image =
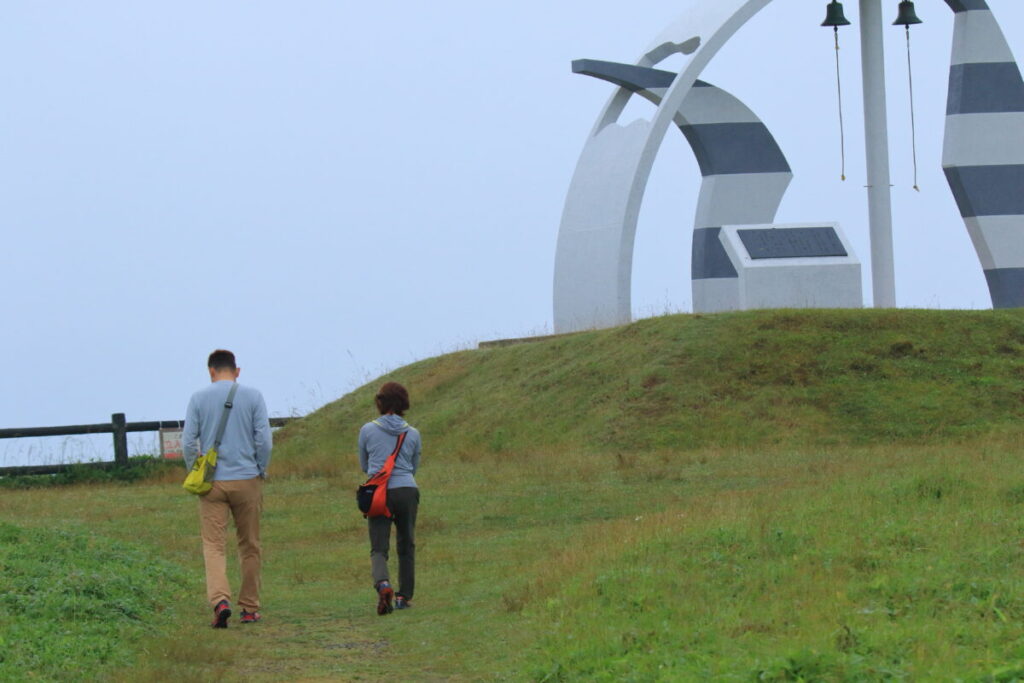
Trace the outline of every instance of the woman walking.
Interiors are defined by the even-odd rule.
[[[371,551],[371,567],[375,589],[378,596],[377,614],[384,615],[391,613],[393,609],[405,609],[411,607],[415,584],[415,526],[420,495],[414,476],[419,466],[421,451],[420,433],[405,421],[403,414],[410,406],[408,392],[400,383],[387,382],[379,390],[374,400],[381,417],[363,425],[359,435],[359,453],[361,469],[369,476],[383,469],[389,457],[398,449],[388,485],[386,504],[391,516],[368,517],[368,523]],[[397,594],[393,589],[388,570],[391,524],[396,528],[399,584]]]

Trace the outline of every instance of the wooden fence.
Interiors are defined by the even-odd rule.
[[[64,472],[71,468],[88,467],[103,469],[129,466],[128,455],[127,433],[132,432],[153,432],[168,428],[181,428],[183,421],[167,421],[127,422],[124,413],[114,413],[109,423],[49,427],[17,428],[0,429],[0,439],[61,436],[70,436],[108,433],[113,435],[114,461],[53,465],[31,465],[0,468],[0,476],[47,474],[55,474]],[[280,427],[297,418],[270,418],[270,426]]]

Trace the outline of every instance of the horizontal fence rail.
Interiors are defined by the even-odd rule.
[[[48,427],[16,428],[0,428],[0,439],[54,436],[65,436],[112,433],[116,430],[112,422],[95,424]],[[150,432],[168,428],[181,428],[185,421],[150,421],[125,423],[125,432]],[[280,427],[298,418],[285,417],[287,418],[269,418],[271,427]]]
[[[0,439],[64,436],[72,436],[109,433],[113,435],[114,461],[51,465],[31,465],[0,468],[0,476],[12,476],[62,473],[72,468],[85,467],[100,469],[108,469],[128,466],[128,458],[127,433],[150,432],[184,427],[184,420],[163,421],[127,422],[124,413],[114,413],[109,423],[23,428],[0,428]],[[269,418],[271,427],[281,427],[298,418],[289,417]]]

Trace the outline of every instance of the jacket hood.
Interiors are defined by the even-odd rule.
[[[372,422],[390,435],[395,436],[408,431],[410,427],[403,417],[396,415],[382,415]]]

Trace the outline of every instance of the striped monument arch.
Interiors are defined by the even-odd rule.
[[[557,243],[553,289],[554,329],[558,333],[630,323],[633,246],[640,207],[653,162],[669,127],[675,125],[688,141],[702,173],[692,244],[691,275],[695,313],[743,309],[735,249],[728,254],[723,226],[770,225],[793,175],[784,154],[765,124],[734,95],[698,79],[703,69],[736,31],[773,0],[692,0],[689,10],[659,35],[633,64],[577,59],[572,70],[618,86],[598,117],[581,154],[566,197]],[[1024,306],[1024,88],[1020,72],[996,20],[985,0],[944,0],[954,14],[955,27],[943,167],[984,270],[995,308]],[[874,158],[886,157],[869,196],[872,220],[889,212],[888,245],[872,231],[872,266],[882,273],[891,266],[891,224],[883,91],[880,129],[871,127],[871,112],[865,117],[868,137],[881,140],[886,154],[868,148],[870,177]],[[618,120],[633,95],[647,99],[656,107],[653,117],[621,125]],[[677,53],[687,58],[677,73],[656,69],[656,64]],[[862,18],[873,22],[873,0],[862,0]],[[867,69],[865,65],[865,110],[870,110]],[[827,274],[798,285],[813,289]],[[876,306],[882,290],[876,273]],[[881,305],[895,305],[891,292]]]

